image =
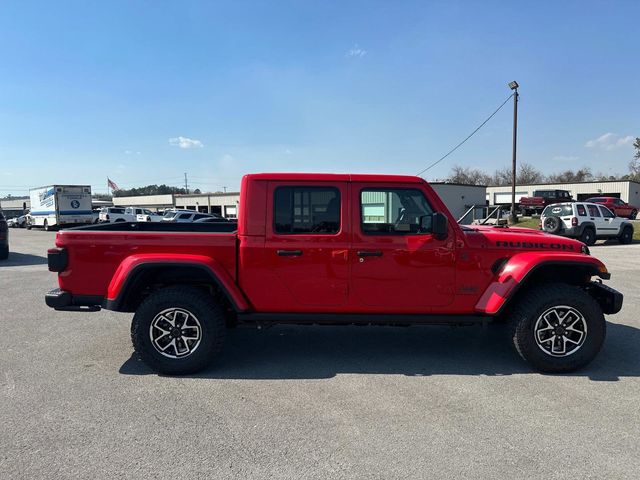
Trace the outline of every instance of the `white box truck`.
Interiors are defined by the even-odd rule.
[[[31,209],[30,214],[29,227],[39,226],[47,230],[55,228],[93,223],[91,188],[89,185],[51,185],[30,190]]]

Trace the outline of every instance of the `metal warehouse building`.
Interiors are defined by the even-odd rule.
[[[227,218],[237,218],[237,208],[240,196],[239,192],[230,192],[228,193],[177,194],[114,197],[113,200],[115,206],[130,206],[143,207],[157,210],[160,209],[175,208],[195,210],[205,213],[215,213],[223,216]]]
[[[546,190],[557,189],[569,191],[575,200],[584,200],[591,197],[600,196],[607,196],[619,198],[628,203],[635,205],[640,205],[640,183],[633,181],[604,181],[600,182],[552,183],[541,184],[519,185],[516,186],[516,203],[522,196],[533,196],[533,192],[537,190]],[[486,199],[489,204],[498,205],[511,204],[511,186],[488,186],[486,189]]]
[[[460,219],[471,206],[478,205],[483,205],[486,203],[487,187],[483,186],[462,184],[441,182],[430,182],[430,184],[451,212],[454,218]],[[462,223],[468,223],[472,220],[470,217]]]

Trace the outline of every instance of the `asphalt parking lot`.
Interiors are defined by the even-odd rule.
[[[640,270],[640,244],[594,246],[591,253],[604,261],[613,275],[609,284],[626,294],[623,312],[610,318],[604,350],[588,368],[575,374],[551,376],[534,373],[514,354],[500,328],[277,327],[263,331],[240,329],[231,330],[224,355],[205,373],[189,378],[162,377],[151,372],[134,357],[128,333],[131,315],[110,312],[84,313],[54,312],[44,305],[43,293],[57,286],[55,275],[47,271],[45,253],[56,234],[42,231],[10,230],[11,256],[0,268],[0,479],[37,478],[380,478],[637,478],[640,474],[640,294],[637,287]]]

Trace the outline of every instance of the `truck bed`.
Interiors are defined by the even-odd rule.
[[[65,249],[68,257],[68,267],[59,277],[59,283],[61,288],[73,294],[107,297],[109,286],[116,272],[124,260],[130,261],[135,258],[161,255],[168,262],[181,257],[197,257],[201,262],[207,259],[216,263],[235,281],[236,275],[236,262],[237,224],[230,222],[211,223],[131,222],[118,222],[66,229],[59,231],[56,240],[56,247]]]

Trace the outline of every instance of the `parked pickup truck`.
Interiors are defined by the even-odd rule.
[[[121,312],[135,312],[130,333],[138,355],[154,370],[168,374],[187,374],[205,368],[223,346],[226,328],[237,324],[260,326],[276,324],[358,324],[397,325],[432,324],[465,325],[508,322],[514,346],[521,357],[543,372],[564,372],[580,368],[592,360],[600,350],[605,334],[604,314],[616,314],[622,307],[622,295],[598,280],[611,278],[604,264],[592,256],[584,243],[530,229],[482,226],[460,227],[432,188],[422,178],[407,176],[328,174],[250,174],[242,180],[238,223],[134,223],[102,224],[58,232],[55,247],[48,251],[48,269],[58,273],[59,288],[46,294],[46,304],[55,309],[89,311],[104,308]]]
[[[535,190],[532,197],[521,197],[519,201],[519,207],[521,212],[525,215],[529,215],[535,213],[540,214],[546,206],[557,203],[564,202],[569,202],[573,200],[569,191],[556,189],[554,190]]]

